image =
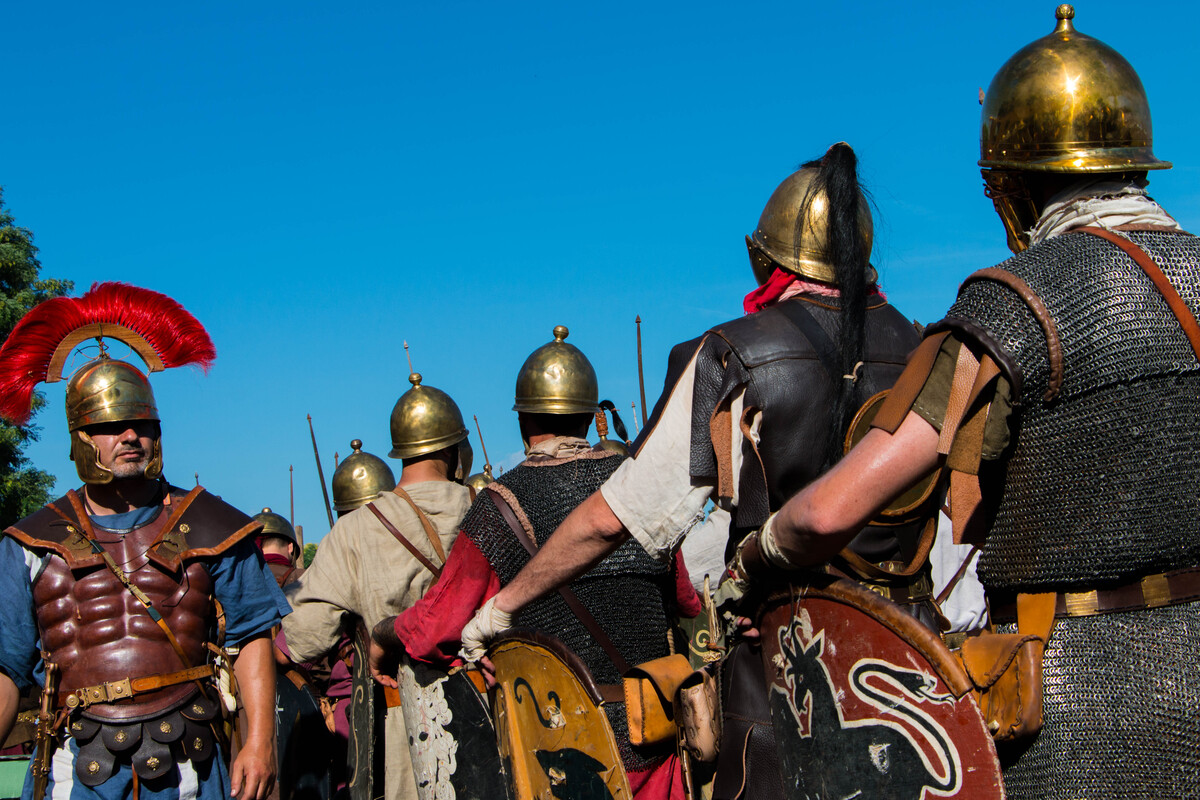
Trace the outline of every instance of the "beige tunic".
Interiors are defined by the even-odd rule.
[[[298,661],[316,660],[335,645],[343,630],[343,617],[347,612],[362,618],[369,630],[383,618],[398,614],[415,603],[431,585],[434,577],[364,506],[340,519],[320,543],[315,560],[296,583],[291,600],[293,612],[284,619],[283,632],[292,658]],[[445,551],[449,551],[470,503],[468,488],[442,480],[408,485],[403,488],[434,525]],[[385,797],[389,800],[417,798],[402,712],[389,708],[385,723]],[[372,502],[402,534],[433,563],[441,563],[413,510],[402,498],[386,492]]]

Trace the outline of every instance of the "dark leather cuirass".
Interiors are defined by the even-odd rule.
[[[64,559],[54,554],[32,586],[40,637],[49,659],[60,666],[60,696],[80,688],[125,679],[174,672],[206,662],[205,643],[213,619],[212,582],[205,566],[193,560],[173,574],[147,558],[147,552],[164,525],[167,515],[163,512],[151,524],[124,534],[95,527],[95,539],[146,595],[173,632],[190,663],[184,664],[164,633],[145,608],[105,565],[70,569]],[[129,721],[143,719],[174,707],[196,691],[195,684],[184,683],[114,703],[91,705],[85,713],[98,719]]]
[[[824,298],[795,298],[714,328],[697,365],[696,405],[715,406],[715,400],[702,396],[707,392],[727,392],[745,383],[744,407],[761,411],[757,460],[745,458],[739,478],[739,499],[731,542],[740,541],[741,533],[762,525],[769,513],[778,510],[790,497],[821,474],[825,468],[832,417],[842,376],[831,374],[831,366],[822,357],[821,348],[835,352],[840,330],[839,309]],[[909,353],[920,343],[920,336],[913,324],[889,304],[878,300],[867,309],[863,364],[858,371],[858,396],[863,401],[892,386],[903,370]],[[850,546],[860,555],[872,562],[911,559],[924,523],[918,520],[909,525],[865,529]],[[704,376],[704,370],[721,371],[719,381]]]

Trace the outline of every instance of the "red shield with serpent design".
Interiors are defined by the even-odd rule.
[[[792,798],[877,798],[927,800],[934,798],[1000,798],[1004,796],[994,744],[969,689],[969,680],[937,636],[899,608],[856,583],[840,578],[817,585],[798,586],[774,596],[764,606],[760,622],[765,670],[786,795]]]

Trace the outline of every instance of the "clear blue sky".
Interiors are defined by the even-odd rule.
[[[387,453],[389,409],[408,385],[401,341],[409,340],[417,370],[480,419],[493,464],[513,465],[522,450],[511,405],[515,372],[560,323],[598,368],[602,394],[626,411],[637,396],[634,316],[643,317],[648,402],[658,396],[669,347],[741,312],[741,297],[754,286],[743,245],[772,189],[795,167],[840,139],[854,144],[878,206],[874,260],[891,301],[924,323],[941,317],[963,276],[1007,257],[1002,229],[981,189],[978,167],[979,91],[1014,50],[1053,30],[1055,2],[976,3],[310,3],[21,3],[5,8],[6,120],[0,131],[0,183],[18,223],[34,230],[45,274],[74,280],[80,293],[96,280],[128,281],[175,296],[207,326],[219,351],[213,371],[173,370],[153,378],[163,420],[167,476],[184,486],[200,481],[249,513],[265,505],[288,513],[288,465],[295,465],[296,517],[311,542],[327,531],[305,417],[313,415],[327,476],[356,436],[375,454]],[[1155,151],[1177,168],[1153,175],[1152,194],[1188,228],[1200,230],[1194,42],[1198,17],[1191,4],[1156,4],[1150,22],[1117,2],[1079,2],[1075,26],[1117,48],[1143,76],[1154,113]],[[74,486],[59,385],[49,386],[34,463],[59,477],[58,491]]]

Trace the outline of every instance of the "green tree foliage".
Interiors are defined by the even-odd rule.
[[[316,554],[318,547],[317,543],[309,543],[304,546],[302,555],[303,567],[307,569],[311,564]]]
[[[2,188],[0,190],[0,341],[6,340],[13,327],[28,310],[42,301],[65,294],[73,287],[70,281],[40,278],[40,266],[31,231],[15,225],[14,217],[4,205]],[[54,476],[30,466],[23,452],[24,446],[38,438],[39,429],[32,425],[16,427],[0,419],[0,530],[37,509],[47,501],[54,484]],[[35,406],[40,407],[44,402],[40,396],[35,399]]]

